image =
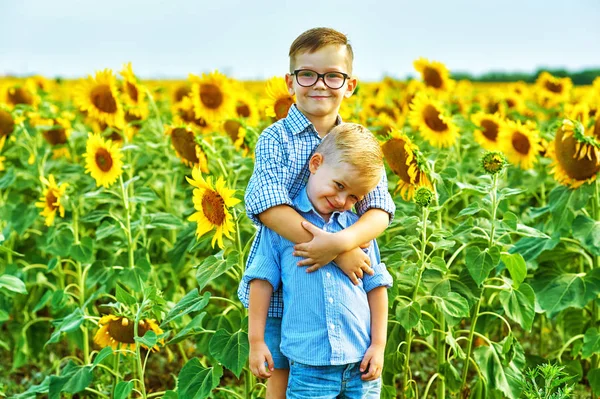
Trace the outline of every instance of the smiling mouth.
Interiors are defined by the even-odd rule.
[[[327,202],[330,207],[331,208],[335,210],[336,209],[338,208],[336,207],[326,198],[325,198]]]

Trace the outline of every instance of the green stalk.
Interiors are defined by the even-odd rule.
[[[114,361],[113,365],[114,373],[115,378],[112,393],[112,397],[114,397],[116,388],[119,382],[119,376],[120,356],[120,352],[117,352],[114,356]]]
[[[119,176],[122,194],[122,197],[126,215],[126,234],[128,242],[128,264],[130,268],[134,268],[135,264],[134,259],[134,249],[131,230],[131,218],[129,202],[129,196],[127,191],[124,186],[122,175]]]
[[[596,222],[600,221],[600,181],[596,180],[594,189],[595,193],[592,200],[592,214],[593,218]],[[598,306],[594,300],[592,304],[593,318],[594,321],[593,326],[600,318],[600,312]],[[592,362],[592,368],[597,368],[600,364],[600,357],[598,354],[594,354]],[[593,256],[593,268],[596,269],[600,267],[600,256]],[[596,397],[597,393],[592,389],[592,397]]]
[[[138,341],[135,341],[136,351],[136,359],[139,383],[140,383],[141,389],[142,398],[145,399],[147,398],[146,394],[144,378],[144,370],[142,365],[141,356],[140,345]],[[139,322],[141,317],[142,311],[145,306],[145,299],[142,304],[138,309],[135,320],[134,329],[134,337],[139,337],[138,332]]]
[[[439,313],[440,331],[436,333],[436,349],[438,369],[439,370],[442,364],[445,363],[446,346],[445,339],[445,334],[441,332],[445,330],[445,318],[444,314],[441,310]],[[440,376],[437,383],[436,395],[437,399],[445,399],[445,379]]]

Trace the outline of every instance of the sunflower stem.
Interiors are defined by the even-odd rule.
[[[118,385],[120,377],[119,373],[120,359],[120,352],[117,352],[114,356],[114,361],[113,366],[115,379],[113,387],[112,396],[113,397],[115,396],[116,386]]]
[[[144,378],[144,370],[142,364],[140,347],[140,343],[136,340],[135,340],[138,336],[139,330],[139,321],[140,321],[143,309],[146,303],[145,300],[138,308],[135,319],[134,330],[135,349],[137,367],[139,382],[141,389],[142,398],[147,399]]]
[[[135,264],[134,259],[134,251],[131,230],[131,219],[129,203],[129,198],[128,193],[124,185],[122,174],[119,176],[120,182],[123,202],[125,210],[126,216],[126,232],[128,243],[128,264],[130,268],[134,268]]]

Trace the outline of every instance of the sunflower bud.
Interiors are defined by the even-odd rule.
[[[432,190],[427,187],[423,186],[422,186],[417,189],[415,193],[414,200],[416,204],[422,207],[428,207],[433,199],[434,194]]]
[[[486,173],[493,175],[498,173],[502,171],[507,163],[504,155],[500,152],[495,152],[489,151],[484,154],[481,160],[481,164]]]

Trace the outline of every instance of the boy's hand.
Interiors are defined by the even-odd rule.
[[[310,266],[306,272],[312,272],[334,260],[341,252],[338,241],[335,234],[327,232],[308,222],[302,222],[302,226],[313,235],[313,239],[308,242],[294,245],[294,256],[303,257],[302,261],[298,262],[298,266]]]
[[[374,272],[370,265],[370,259],[368,255],[364,253],[362,249],[358,248],[354,248],[354,249],[339,255],[335,260],[335,262],[340,269],[348,276],[355,285],[359,285],[359,278],[363,278],[363,272],[373,276]]]
[[[250,344],[249,365],[251,371],[256,377],[261,378],[271,378],[271,373],[274,369],[274,363],[270,352],[265,342],[263,340],[262,342],[252,343]],[[265,366],[265,362],[269,363],[268,364],[268,371]]]
[[[365,381],[370,381],[375,380],[381,376],[384,360],[384,355],[385,345],[374,345],[372,344],[367,350],[363,359],[360,365],[360,371],[365,373],[360,378]]]

